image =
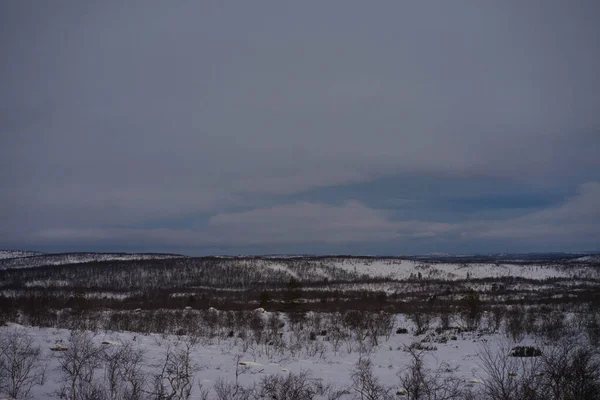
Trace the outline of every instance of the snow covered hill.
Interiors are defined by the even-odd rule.
[[[333,263],[334,267],[378,278],[390,278],[396,280],[403,280],[419,276],[429,279],[451,280],[498,278],[509,277],[542,280],[550,278],[571,278],[575,277],[600,278],[600,269],[586,266],[571,265],[567,266],[561,263],[521,263],[507,262],[471,263],[445,262],[441,263],[393,259],[380,259],[368,260],[344,259]]]
[[[102,261],[124,261],[147,260],[182,258],[186,256],[174,254],[142,253],[71,253],[49,254],[30,252],[4,252],[9,254],[5,257],[0,256],[0,269],[17,268],[29,268],[50,265],[78,264],[82,263]],[[9,256],[12,254],[25,254],[16,256]],[[25,253],[32,253],[28,255]]]
[[[44,254],[37,252],[33,251],[13,250],[0,250],[0,260],[14,258],[15,258],[27,257]]]

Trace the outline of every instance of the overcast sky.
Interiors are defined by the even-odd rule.
[[[0,7],[0,248],[52,251],[166,251],[193,254],[304,253],[399,254],[600,250],[600,4],[597,0],[415,1],[45,1],[3,0]]]

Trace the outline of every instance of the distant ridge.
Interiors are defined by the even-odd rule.
[[[0,250],[0,260],[4,259],[17,258],[26,257],[45,254],[43,253],[34,251],[16,250]]]
[[[145,260],[151,260],[181,258],[187,257],[179,254],[159,253],[111,253],[89,252],[59,253],[45,253],[22,251],[2,250],[0,253],[0,269],[19,268],[29,268],[50,265],[78,264],[82,263],[104,261],[122,261]]]
[[[349,255],[335,254],[327,255],[305,254],[276,254],[254,255],[219,255],[200,257],[205,258],[270,260],[316,259],[329,260],[335,259],[374,260],[388,259],[393,260],[411,260],[417,262],[442,263],[446,262],[455,263],[475,263],[530,262],[534,261],[545,262],[592,263],[600,263],[600,252],[581,252],[522,253],[457,254],[434,253],[423,255],[390,256],[384,255]],[[162,253],[93,252],[47,253],[24,250],[0,250],[0,270],[14,268],[28,268],[46,266],[108,261],[164,260],[179,258],[196,258],[180,254]]]

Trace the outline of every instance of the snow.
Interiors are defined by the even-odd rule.
[[[333,266],[352,273],[364,274],[376,278],[388,278],[396,280],[404,280],[417,277],[420,272],[423,278],[434,279],[455,280],[493,278],[505,278],[509,277],[542,280],[550,278],[595,277],[600,277],[600,270],[569,265],[567,268],[557,264],[550,264],[546,265],[536,264],[494,263],[435,263],[419,261],[398,259],[390,259],[358,260],[349,258],[334,262]]]
[[[0,269],[15,268],[27,268],[54,265],[77,264],[81,263],[105,261],[122,261],[145,260],[160,260],[186,257],[181,255],[167,254],[141,253],[80,253],[48,254],[36,253],[16,257],[12,256],[7,256],[3,257],[0,252]]]
[[[201,339],[192,352],[193,361],[201,367],[195,379],[210,388],[219,377],[233,382],[238,368],[240,385],[250,385],[271,374],[310,371],[311,377],[332,383],[339,387],[349,387],[351,372],[361,356],[356,342],[341,346],[337,353],[333,351],[331,343],[319,336],[316,342],[321,342],[326,348],[326,352],[311,354],[306,348],[293,354],[288,350],[279,352],[265,344],[246,346],[240,338]],[[501,334],[491,334],[481,337],[475,334],[460,333],[456,340],[450,340],[446,343],[435,343],[437,350],[425,352],[426,367],[433,368],[443,365],[457,369],[455,373],[464,380],[465,385],[479,384],[484,378],[479,367],[478,351],[485,341],[496,347],[504,340]],[[411,334],[392,334],[389,341],[382,337],[379,346],[372,348],[369,355],[374,367],[374,374],[387,386],[400,390],[397,374],[410,363],[410,356],[404,349],[412,343],[423,339],[425,335],[416,337]],[[18,329],[31,335],[49,358],[48,378],[43,386],[34,387],[34,399],[46,399],[48,394],[57,390],[60,380],[57,356],[68,346],[69,330],[60,329],[29,327],[10,326],[0,328],[0,335],[5,330]],[[145,368],[156,368],[163,358],[167,347],[178,343],[183,337],[154,334],[145,335],[128,332],[97,332],[92,339],[98,344],[111,345],[130,343],[136,348],[144,350],[146,355]],[[397,315],[396,326],[411,326],[403,316]],[[290,332],[285,331],[286,338],[290,341]]]
[[[569,279],[577,278],[590,279],[600,279],[600,269],[593,267],[600,258],[596,254],[586,256],[563,262],[528,262],[508,261],[482,262],[438,261],[426,259],[374,258],[338,257],[333,258],[308,258],[298,261],[293,258],[284,259],[266,258],[231,258],[232,266],[243,269],[254,269],[265,275],[283,274],[304,282],[321,282],[326,279],[352,281],[360,280],[364,277],[400,281],[420,278],[452,281],[473,279],[500,278],[519,278],[541,280],[554,278]],[[37,267],[47,265],[56,265],[108,261],[162,260],[186,257],[168,254],[98,253],[36,254],[15,257],[16,252],[5,252],[0,252],[0,269]],[[28,282],[31,287],[44,287],[48,282]],[[54,286],[60,286],[62,282],[52,282]]]
[[[26,257],[34,256],[44,254],[42,253],[34,252],[34,251],[12,250],[0,250],[0,260],[3,259],[19,258]]]
[[[12,322],[8,321],[9,322],[5,322],[4,326],[8,328],[17,329],[25,328],[24,326],[17,323]]]
[[[286,273],[292,277],[297,279],[298,275],[293,271],[285,265],[270,262],[266,264],[267,268],[268,268],[274,271],[281,271]]]
[[[571,261],[574,262],[591,262],[600,263],[600,255],[593,255],[591,256],[587,256],[579,257]]]

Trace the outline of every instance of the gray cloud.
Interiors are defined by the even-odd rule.
[[[506,221],[489,223],[478,223],[471,227],[471,232],[463,232],[463,237],[498,238],[533,241],[533,242],[546,241],[559,245],[566,240],[593,243],[600,240],[600,182],[589,182],[580,186],[578,193],[563,204],[534,212],[518,218],[510,219]]]
[[[433,237],[456,228],[449,224],[414,221],[395,222],[390,220],[386,212],[369,208],[355,200],[340,206],[332,206],[324,204],[303,202],[236,213],[218,214],[210,219],[207,229],[203,231],[180,229],[131,229],[115,228],[49,229],[36,232],[29,239],[46,245],[59,244],[63,242],[117,245],[121,243],[135,242],[150,245],[164,245],[190,247],[222,246],[227,245],[236,246],[272,244],[340,244],[360,242],[368,243],[409,237],[418,238]]]
[[[501,240],[506,245],[511,246],[526,241],[533,246],[572,243],[591,244],[600,239],[600,211],[597,206],[600,202],[600,182],[590,182],[580,186],[578,194],[559,205],[503,221],[491,220],[482,220],[457,223],[443,223],[414,220],[394,220],[388,212],[370,208],[356,201],[350,201],[338,206],[315,203],[301,202],[241,212],[218,214],[211,218],[205,230],[174,229],[134,229],[112,228],[51,229],[35,232],[28,240],[45,246],[69,243],[78,244],[118,246],[123,243],[135,243],[147,246],[175,246],[183,248],[218,246],[231,246],[290,245],[369,243],[423,239],[444,243],[486,239]]]
[[[213,214],[210,227],[219,231],[223,241],[242,241],[231,228],[236,222],[250,228],[264,212],[304,212],[304,218],[335,223],[352,207],[359,207],[366,228],[349,227],[346,233],[323,234],[320,240],[338,236],[354,240],[389,239],[405,229],[366,205],[286,204],[273,207],[263,201],[277,202],[277,196],[397,174],[497,178],[552,185],[599,180],[600,121],[597,110],[600,105],[598,2],[581,0],[575,3],[559,1],[481,3],[422,2],[367,4],[363,2],[299,2],[284,4],[136,1],[126,3],[5,1],[0,7],[0,48],[3,60],[0,77],[0,215],[4,236],[27,237],[34,232],[55,232],[52,240],[70,240],[67,232],[79,232],[81,240],[114,228],[132,242],[150,236],[162,241],[166,236],[192,243],[205,240],[196,232],[139,232],[117,227],[155,218],[174,218],[201,211]],[[302,233],[302,222],[288,216],[280,224]],[[437,234],[442,225],[418,227],[411,234]],[[252,211],[232,212],[231,207],[246,207]]]

